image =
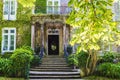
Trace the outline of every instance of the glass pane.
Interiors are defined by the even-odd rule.
[[[15,31],[14,30],[10,30],[10,33],[15,33]]]
[[[48,1],[48,6],[52,6],[52,1]]]
[[[10,46],[10,50],[14,50],[14,46]]]
[[[11,2],[11,15],[15,15],[15,1],[13,0]]]
[[[4,15],[7,15],[9,11],[9,1],[5,1],[4,6]]]
[[[3,50],[8,50],[8,35],[5,35],[4,38]]]
[[[10,50],[14,50],[14,35],[11,35],[10,38]]]
[[[14,41],[14,35],[11,35],[10,37],[10,41]]]
[[[48,9],[48,13],[52,13],[53,10],[52,7],[49,6]]]
[[[56,13],[57,15],[58,11],[58,7],[56,5],[54,8],[54,13]]]
[[[4,30],[4,33],[8,33],[8,30]]]
[[[58,1],[55,1],[54,4],[54,6],[58,6]]]
[[[4,41],[8,41],[8,35],[4,35]]]

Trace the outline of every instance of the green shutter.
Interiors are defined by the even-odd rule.
[[[35,7],[35,13],[46,13],[46,0],[36,0]]]

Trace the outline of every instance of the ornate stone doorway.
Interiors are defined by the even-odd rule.
[[[57,15],[48,15],[42,16],[43,15],[39,16],[32,16],[31,21],[32,19],[31,32],[31,48],[32,46],[33,50],[36,50],[36,47],[39,46],[39,47],[43,46],[44,48],[44,54],[47,55],[56,55],[63,56],[64,54],[64,47],[68,47],[67,46],[69,43],[71,33],[69,32],[71,32],[71,28],[73,28],[69,25],[68,25],[65,23],[66,21],[67,16],[59,15],[55,16]]]
[[[59,55],[59,35],[48,35],[48,55]]]

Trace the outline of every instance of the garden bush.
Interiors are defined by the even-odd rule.
[[[115,58],[114,54],[116,53],[112,52],[104,52],[104,56],[102,58],[103,62],[113,62],[113,61]]]
[[[115,78],[120,78],[120,64],[107,63],[103,63],[101,64],[97,67],[97,71],[98,75],[106,77]]]
[[[34,55],[34,56],[30,64],[31,68],[32,67],[38,66],[41,62],[41,60],[39,56],[38,55]]]
[[[77,54],[74,53],[74,54],[69,55],[68,58],[68,65],[71,66],[76,65],[74,66],[78,67],[78,58]]]
[[[85,67],[86,65],[89,54],[87,52],[81,51],[82,52],[78,53],[78,66],[81,67]]]
[[[35,48],[35,51],[36,55],[39,55],[40,51],[40,46],[38,44]]]
[[[68,44],[67,49],[68,54],[72,54],[73,50],[72,51],[72,47],[73,46],[69,45]]]
[[[32,55],[34,53],[33,49],[29,46],[22,46],[22,49],[30,51]]]
[[[16,49],[10,58],[13,62],[12,66],[13,64],[13,70],[14,72],[13,73],[15,77],[28,77],[28,75],[31,59],[32,61],[33,56],[31,51],[23,49],[24,48],[19,48],[21,49]]]
[[[113,63],[115,58],[116,58],[116,53],[114,52],[110,52],[106,51],[105,53],[104,51],[104,55],[99,57],[98,62],[97,60],[97,65],[99,65],[103,63],[108,62]]]
[[[3,58],[10,58],[10,56],[14,53],[10,52],[6,52],[0,56]]]
[[[11,76],[12,74],[12,61],[8,59],[2,58],[0,58],[0,75],[5,76]]]

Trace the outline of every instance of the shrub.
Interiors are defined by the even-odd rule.
[[[35,48],[35,52],[38,56],[40,51],[40,46],[38,44]]]
[[[34,53],[33,49],[29,46],[24,46],[21,48],[29,51],[33,54]]]
[[[78,66],[78,58],[77,54],[72,54],[68,56],[68,65],[71,66],[73,65]]]
[[[104,56],[102,58],[103,62],[114,62],[112,61],[116,58],[115,57],[113,52],[104,52]]]
[[[72,54],[73,50],[72,51],[72,47],[73,46],[69,45],[67,47],[67,52],[70,54]]]
[[[0,56],[3,58],[10,58],[10,56],[14,53],[10,52],[6,52]]]
[[[39,56],[38,55],[34,55],[34,56],[30,64],[32,66],[30,67],[38,66],[41,62],[41,60]]]
[[[2,55],[0,52],[0,57],[1,59]]]
[[[104,63],[102,64],[97,67],[97,71],[98,75],[99,75],[107,77],[116,78],[120,78],[120,65],[115,64],[111,63]]]
[[[5,76],[11,76],[12,74],[12,61],[8,59],[0,58],[0,75]]]
[[[22,49],[16,49],[10,58],[13,62],[12,66],[13,64],[13,70],[14,70],[13,74],[17,77],[27,77],[28,75],[28,73],[30,65],[30,61],[31,61],[33,57],[31,52],[27,50],[20,48]]]
[[[78,53],[78,66],[81,67],[85,67],[86,65],[89,54],[87,52],[81,51],[82,52]]]

